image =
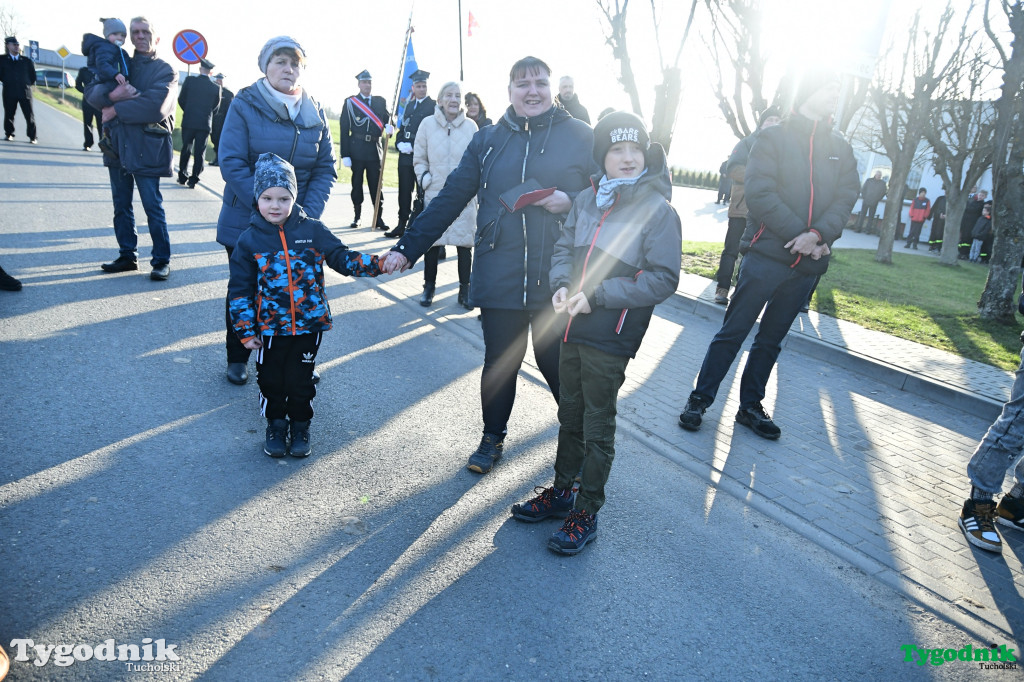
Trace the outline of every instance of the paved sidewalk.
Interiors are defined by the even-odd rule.
[[[659,307],[639,355],[630,365],[620,404],[620,429],[708,482],[704,514],[713,515],[715,495],[725,491],[796,531],[966,631],[977,634],[993,626],[1019,641],[1024,629],[1024,535],[1008,529],[1002,557],[970,548],[955,522],[967,490],[966,463],[1009,389],[1012,374],[814,313],[799,316],[768,387],[765,404],[784,432],[779,442],[766,441],[734,425],[739,383],[734,368],[699,433],[684,432],[676,422],[711,339],[719,327],[724,308],[713,303],[714,281],[684,275],[676,297]],[[422,309],[415,303],[422,286],[422,268],[372,283],[458,335],[481,344],[477,316],[458,307],[454,257],[441,262],[434,306]],[[338,232],[348,245],[375,253],[394,243],[364,229]],[[540,382],[539,373],[532,367],[526,372]]]

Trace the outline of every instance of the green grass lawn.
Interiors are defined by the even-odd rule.
[[[1001,324],[982,319],[977,314],[977,302],[984,288],[988,271],[985,266],[967,263],[954,267],[940,265],[935,259],[894,253],[892,266],[876,263],[872,250],[838,250],[832,256],[829,269],[817,288],[811,307],[818,312],[962,356],[1012,371],[1019,367],[1020,326]],[[683,242],[683,272],[713,278],[723,244],[716,242],[690,242]]]

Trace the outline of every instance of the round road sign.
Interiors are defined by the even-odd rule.
[[[179,32],[175,37],[173,41],[173,51],[179,60],[187,64],[198,64],[206,55],[208,51],[208,45],[206,39],[197,31],[190,29],[186,29]]]

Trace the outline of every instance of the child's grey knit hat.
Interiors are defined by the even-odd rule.
[[[122,33],[127,34],[127,30],[125,25],[119,18],[101,18],[100,20],[103,24],[103,37],[105,38],[114,33]]]
[[[293,198],[297,198],[297,183],[293,166],[287,161],[272,153],[264,153],[259,156],[255,166],[254,183],[254,198],[258,199],[265,190],[272,187],[281,187],[287,189]]]

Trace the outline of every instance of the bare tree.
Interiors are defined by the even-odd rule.
[[[764,15],[760,0],[705,0],[712,22],[710,41],[705,40],[716,68],[712,85],[719,106],[728,124],[737,138],[743,138],[755,131],[758,115],[768,107],[768,102],[763,93],[765,62],[760,39]]]
[[[988,279],[979,304],[979,313],[982,317],[1010,322],[1014,320],[1017,294],[1020,290],[1022,257],[1024,253],[1024,182],[1021,177],[1024,166],[1024,107],[1021,100],[1024,87],[1024,3],[1020,0],[999,0],[999,4],[1007,20],[1013,39],[1010,53],[1006,51],[991,25],[989,14],[990,1],[986,0],[984,21],[986,31],[999,55],[1003,69],[1003,79],[1000,96],[995,104],[997,115],[995,129],[995,155],[993,161],[993,221],[994,239]]]
[[[643,115],[626,39],[627,26],[626,21],[629,0],[597,0],[597,5],[604,15],[609,25],[609,33],[606,37],[606,42],[612,49],[613,55],[620,65],[620,74],[618,79],[630,99],[634,113],[641,117]]]
[[[906,185],[918,148],[927,128],[933,97],[939,83],[945,78],[953,59],[952,53],[944,62],[940,61],[943,43],[954,14],[951,5],[947,3],[934,32],[921,28],[920,9],[915,15],[910,27],[902,60],[897,60],[896,73],[882,67],[870,89],[870,97],[879,126],[879,139],[892,165],[882,227],[875,261],[891,265],[894,238],[902,210]],[[960,44],[964,44],[967,28],[961,29]]]
[[[0,6],[0,32],[5,36],[16,36],[22,20],[20,16],[15,11],[5,4]]]
[[[946,220],[940,262],[946,265],[956,265],[961,221],[968,198],[967,188],[974,187],[993,162],[995,111],[991,104],[983,101],[983,84],[992,71],[985,50],[964,44],[954,57],[946,79],[941,85],[925,135],[933,151],[932,165],[942,180],[946,198]]]
[[[692,0],[689,17],[673,64],[666,67],[661,50],[660,24],[654,0],[650,0],[654,21],[655,42],[662,74],[662,83],[655,88],[654,112],[652,121],[651,140],[662,144],[666,151],[670,149],[676,115],[681,94],[681,79],[679,65],[683,49],[696,12],[697,0]],[[608,32],[606,40],[620,66],[619,81],[630,99],[633,112],[643,118],[640,95],[636,83],[627,43],[627,12],[630,0],[597,0],[597,4],[607,23]]]

